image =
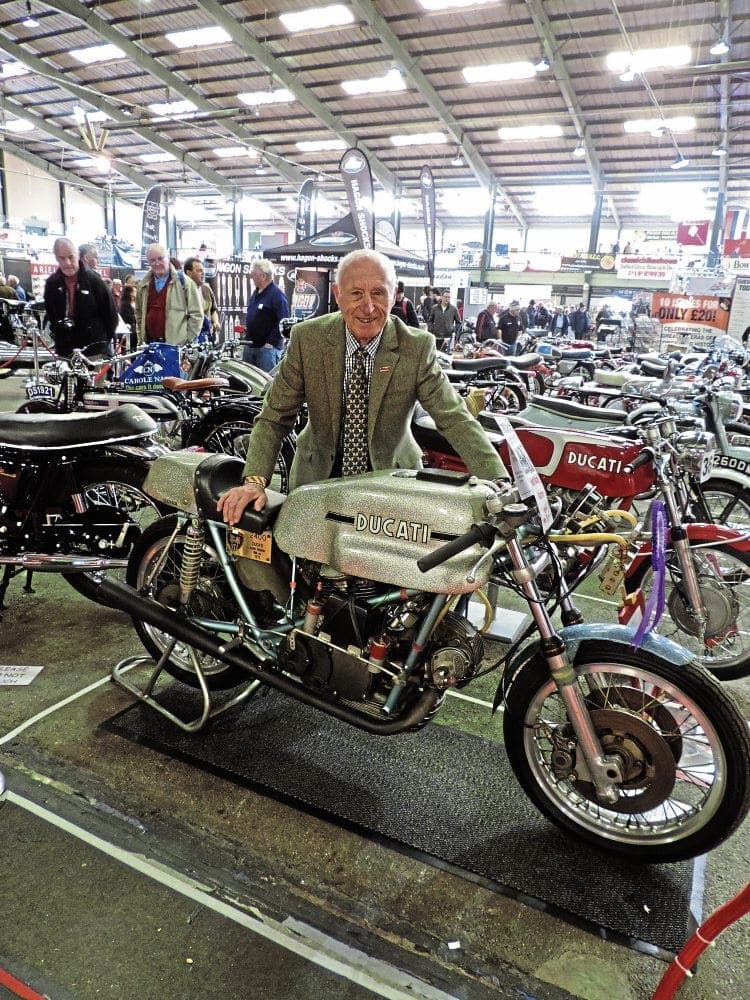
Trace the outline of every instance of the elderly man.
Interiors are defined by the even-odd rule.
[[[46,280],[44,291],[45,314],[52,334],[56,353],[61,356],[69,356],[75,348],[82,349],[88,356],[103,355],[109,353],[118,322],[118,315],[112,295],[100,276],[81,262],[75,245],[68,238],[58,238],[53,245],[53,252],[59,269]]]
[[[270,261],[262,259],[254,263],[251,270],[251,275],[255,288],[247,306],[246,323],[246,337],[250,343],[245,346],[242,359],[270,373],[282,357],[284,342],[280,329],[280,321],[290,315],[288,299],[274,281],[274,268]]]
[[[20,283],[18,277],[10,273],[7,277],[7,283],[14,291],[17,299],[27,302],[28,298],[26,291]]]
[[[99,263],[99,253],[97,247],[92,243],[84,243],[79,246],[78,251],[79,259],[83,265],[93,270],[97,270]]]
[[[213,342],[219,330],[219,318],[216,300],[212,289],[204,280],[205,273],[202,261],[196,257],[190,257],[185,260],[183,267],[185,276],[194,281],[200,291],[203,307],[203,318],[200,332],[205,335]]]
[[[188,279],[171,265],[167,251],[160,243],[147,246],[146,257],[150,269],[137,285],[135,310],[138,344],[160,340],[172,345],[182,345],[196,337],[201,328],[203,316],[203,306],[199,290],[195,282]]]
[[[372,470],[421,467],[421,452],[409,429],[415,403],[421,403],[474,475],[493,480],[507,476],[503,464],[479,424],[475,421],[437,363],[433,335],[409,327],[398,317],[390,314],[397,287],[393,263],[375,250],[356,250],[340,262],[333,290],[340,311],[294,325],[287,352],[267,393],[249,441],[243,484],[228,491],[219,503],[226,523],[236,524],[248,503],[260,511],[266,504],[265,486],[272,474],[282,440],[294,426],[300,406],[307,403],[308,421],[299,437],[290,475],[291,487],[336,476],[353,475]]]

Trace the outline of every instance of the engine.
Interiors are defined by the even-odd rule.
[[[299,677],[305,685],[332,698],[358,703],[377,709],[384,704],[415,642],[432,597],[426,594],[389,600],[395,591],[388,586],[324,570],[314,598],[308,603],[305,624],[284,639],[279,650],[279,661],[282,669]],[[421,665],[407,681],[406,695],[411,689],[415,695],[425,683],[440,690],[463,686],[474,676],[482,662],[484,647],[482,636],[463,615],[451,611],[443,616],[424,651]]]

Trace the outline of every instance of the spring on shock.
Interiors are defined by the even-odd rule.
[[[186,529],[179,578],[179,600],[182,605],[187,604],[198,582],[200,575],[201,561],[203,553],[204,531],[202,524],[197,520],[191,520]]]

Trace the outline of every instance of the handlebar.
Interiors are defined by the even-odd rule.
[[[633,461],[633,462],[623,468],[623,472],[627,475],[631,474],[639,468],[653,461],[655,457],[655,453],[653,449],[646,446]]]
[[[489,548],[493,543],[496,532],[491,524],[483,522],[479,524],[473,524],[469,530],[442,546],[418,560],[417,566],[421,572],[425,573],[475,544],[479,544],[485,548]]]

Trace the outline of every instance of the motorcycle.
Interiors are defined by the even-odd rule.
[[[142,487],[150,462],[165,450],[154,443],[155,423],[135,405],[128,405],[106,414],[41,415],[0,414],[0,563],[4,568],[0,589],[0,609],[12,578],[26,570],[26,590],[30,592],[34,572],[60,572],[75,589],[91,598],[97,597],[90,573],[124,572],[128,557],[145,524],[161,515],[165,508],[144,493]]]
[[[613,507],[628,511],[658,495],[665,501],[668,524],[665,563],[669,578],[665,616],[660,627],[689,648],[714,675],[726,681],[750,674],[750,603],[745,596],[750,575],[750,536],[730,526],[698,522],[691,514],[691,501],[696,485],[711,478],[714,442],[712,435],[694,430],[679,431],[672,416],[654,420],[649,427],[633,428],[638,437],[631,439],[551,427],[518,426],[514,430],[546,488],[563,494],[565,510],[585,504],[592,522],[606,521],[606,512]],[[632,600],[623,603],[619,619],[624,620],[640,606],[640,598],[652,580],[652,537],[649,505],[643,524],[638,522],[630,538],[631,552],[625,562],[616,554],[610,573],[602,581],[602,591],[611,598],[621,585]],[[422,449],[425,466],[452,472],[466,471],[464,465],[424,412],[412,422],[412,433]],[[604,554],[574,550],[565,575],[571,588],[579,585],[596,569]],[[507,466],[511,457],[502,418],[486,412],[479,417]]]
[[[572,608],[563,628],[554,628],[523,546],[524,530],[540,534],[536,507],[522,500],[516,487],[430,471],[395,470],[301,486],[286,497],[271,493],[264,511],[246,510],[238,527],[226,527],[215,505],[223,492],[239,482],[242,464],[228,456],[168,455],[155,462],[144,486],[155,501],[177,505],[177,514],[156,521],[143,535],[129,561],[128,584],[103,579],[101,595],[132,616],[139,637],[156,665],[141,688],[120,663],[112,676],[121,687],[187,731],[199,730],[209,719],[270,687],[371,734],[394,735],[422,727],[438,713],[448,691],[466,686],[480,673],[485,653],[482,635],[466,617],[467,600],[493,577],[505,577],[524,598],[533,619],[527,642],[511,648],[497,686],[495,708],[504,703],[503,734],[509,761],[527,795],[552,823],[600,848],[655,864],[691,857],[716,847],[741,823],[750,806],[750,735],[741,713],[718,683],[677,644],[651,634],[634,650],[632,629],[617,625],[585,624]],[[192,719],[178,717],[152,693],[163,672],[199,689],[200,714]],[[242,685],[225,705],[213,702],[214,690]]]

